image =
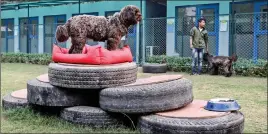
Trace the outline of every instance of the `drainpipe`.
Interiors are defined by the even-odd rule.
[[[81,0],[79,0],[79,14],[80,16],[80,11],[81,7],[80,2],[81,4]]]
[[[28,15],[27,20],[27,53],[30,53],[30,47],[31,47],[29,43],[30,38],[29,33],[29,26],[30,28],[29,23],[30,23],[29,16],[29,12],[30,14],[29,9],[29,3],[27,7],[28,7],[28,13],[27,17]]]
[[[139,48],[139,58],[138,56],[140,64],[143,60],[142,58],[146,58],[142,56],[145,55],[143,53],[143,46],[141,46],[145,44],[142,44],[142,38],[143,40],[142,33],[142,25],[141,24],[143,20],[138,24],[140,25],[139,28],[139,45],[140,43]],[[142,1],[144,0],[140,0],[140,10],[143,17],[142,6]]]
[[[232,21],[231,26],[232,24],[231,34],[232,38],[231,43],[232,46],[231,51],[233,54],[235,52],[235,48],[234,39],[235,29],[234,14],[234,0],[232,0],[232,4],[231,9],[232,7],[231,16],[232,16],[231,19],[232,20],[231,23]],[[230,53],[229,55],[231,55]]]

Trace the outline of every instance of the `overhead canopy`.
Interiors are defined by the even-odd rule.
[[[9,10],[17,10],[30,7],[36,7],[53,6],[61,5],[72,4],[78,4],[84,2],[93,2],[102,1],[100,0],[39,0],[41,1],[31,2],[16,3],[12,4],[5,4],[1,5],[1,9],[2,11]]]

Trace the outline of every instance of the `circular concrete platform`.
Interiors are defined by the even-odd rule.
[[[205,118],[212,118],[217,117],[224,116],[230,113],[231,112],[217,112],[205,110],[204,107],[206,106],[207,102],[208,101],[200,100],[193,100],[193,102],[186,106],[182,108],[175,110],[163,112],[155,113],[158,115],[167,117],[190,118],[198,118],[196,119]]]
[[[35,78],[41,82],[49,83],[49,79],[48,74],[45,74],[41,75]]]
[[[137,79],[135,83],[127,84],[129,85],[123,85],[126,86],[131,86],[144,85],[151,84],[160,83],[167,82],[180,79],[184,76],[180,75],[160,75],[158,76],[154,76],[146,78]]]
[[[11,93],[11,96],[15,98],[26,99],[27,99],[27,89],[20,89],[22,90],[18,90]]]

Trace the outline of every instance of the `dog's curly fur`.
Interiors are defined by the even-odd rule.
[[[63,25],[58,26],[56,32],[56,38],[59,42],[63,42],[67,41],[70,36],[71,38],[72,45],[68,53],[76,54],[74,53],[82,53],[82,50],[86,43],[86,39],[91,39],[95,41],[101,41],[103,42],[107,40],[107,50],[113,50],[117,49],[120,43],[121,38],[126,35],[130,26],[136,24],[140,21],[142,17],[139,9],[136,6],[130,5],[121,9],[120,13],[115,13],[114,15],[107,18],[103,16],[81,15],[75,16],[71,18]]]
[[[204,53],[203,60],[204,61],[208,63],[208,71],[210,71],[212,75],[218,75],[219,68],[221,68],[222,67],[224,71],[226,77],[230,77],[231,76],[233,72],[232,67],[232,63],[237,61],[238,58],[236,54],[234,54],[231,56],[214,56],[208,53]]]

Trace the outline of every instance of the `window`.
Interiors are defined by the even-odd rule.
[[[197,8],[195,7],[181,7],[183,8],[178,8],[177,12],[178,16],[178,20],[177,24],[179,25],[178,28],[180,34],[184,34],[188,33],[189,34],[191,28],[195,26],[196,21],[196,17],[197,13],[196,14]]]
[[[254,4],[252,3],[235,3],[233,6],[234,13],[253,13],[254,11]]]
[[[91,15],[98,16],[98,12],[92,12],[90,13],[80,13],[80,16],[81,15],[86,14],[87,15]],[[75,14],[71,15],[74,16],[79,15],[79,14]]]
[[[4,38],[5,38],[5,36],[14,36],[14,19],[4,19],[2,20],[1,21],[1,26],[2,24],[1,29],[1,37]],[[7,32],[7,35],[6,34]]]
[[[105,17],[111,16],[115,14],[117,12],[121,12],[119,11],[106,11],[105,13]]]
[[[29,29],[29,34],[34,35],[32,36],[36,36],[38,35],[37,31],[38,31],[37,27],[38,29],[38,18],[31,18],[30,16],[29,21],[29,26],[28,23],[28,18],[24,18],[20,19],[20,35],[23,36],[27,36],[27,29]]]

